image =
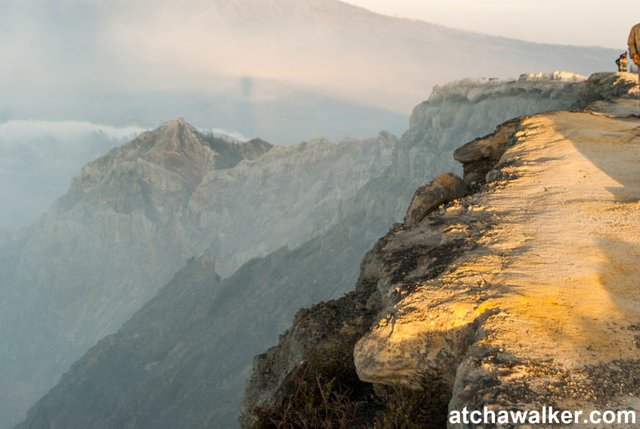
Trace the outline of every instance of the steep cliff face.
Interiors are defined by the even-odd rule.
[[[204,328],[200,322],[210,309],[209,304],[221,291],[219,277],[215,271],[213,256],[208,252],[199,258],[192,258],[156,296],[141,309],[116,334],[105,337],[80,360],[73,365],[70,371],[48,395],[48,400],[29,416],[28,421],[17,427],[41,428],[51,427],[157,427],[175,407],[191,405],[190,411],[204,406],[197,398],[184,395],[185,389],[192,385],[199,385],[204,369],[200,367],[187,376],[183,370],[183,360],[193,362],[194,356],[186,351],[183,344],[190,339],[190,335],[203,335]],[[85,381],[90,376],[100,384],[98,388]],[[170,389],[171,394],[158,394]]]
[[[276,146],[255,162],[243,163],[232,169],[209,171],[189,202],[193,215],[192,224],[197,225],[197,235],[216,249],[222,249],[217,252],[221,273],[225,275],[233,273],[238,266],[253,257],[265,255],[282,246],[296,247],[308,240],[325,232],[339,221],[346,217],[354,207],[351,203],[360,189],[373,179],[383,176],[391,162],[391,152],[397,140],[390,133],[380,133],[377,138],[364,141],[347,140],[337,144],[323,140],[292,146]]]
[[[268,428],[280,422],[302,422],[319,417],[300,405],[298,392],[305,391],[307,400],[329,398],[330,405],[352,404],[320,417],[333,424],[348,418],[352,426],[387,427],[392,422],[425,427],[446,427],[447,409],[540,409],[544,404],[574,410],[639,408],[636,399],[640,390],[633,368],[638,364],[636,327],[640,314],[635,285],[638,227],[637,204],[640,192],[636,161],[640,148],[636,118],[628,116],[638,113],[636,80],[630,75],[602,74],[592,76],[575,101],[586,110],[535,115],[507,122],[490,135],[477,139],[457,150],[454,156],[465,164],[465,182],[471,187],[469,196],[446,202],[420,219],[410,217],[415,209],[438,200],[444,187],[455,198],[460,182],[442,180],[418,191],[404,224],[396,224],[366,256],[355,293],[301,312],[277,346],[257,357],[245,396],[243,425]],[[336,341],[343,346],[339,359],[349,363],[341,385],[333,368],[319,365],[313,357],[325,344]],[[322,380],[334,380],[338,387],[313,388],[313,380],[296,375],[303,369]],[[325,315],[327,307],[339,315],[339,328]],[[358,394],[366,389],[366,383],[372,383],[367,401]]]
[[[349,217],[324,234],[295,249],[282,248],[267,256],[248,261],[232,276],[224,280],[217,279],[209,254],[190,262],[115,334],[107,336],[75,363],[56,386],[31,409],[26,419],[18,428],[62,427],[67,428],[91,428],[151,427],[155,428],[198,427],[230,428],[237,425],[242,389],[254,356],[277,340],[277,334],[289,326],[294,310],[329,297],[338,297],[353,283],[363,248],[383,232],[374,228],[381,220],[372,213]]]
[[[434,172],[459,168],[452,162],[450,154],[460,143],[489,133],[499,124],[512,118],[547,111],[566,109],[574,104],[579,94],[585,86],[585,77],[562,71],[549,74],[533,74],[523,75],[518,79],[505,81],[494,79],[467,79],[435,88],[429,99],[415,107],[411,116],[409,129],[402,137],[394,152],[393,174],[413,179],[411,190],[424,183],[425,172],[430,172],[429,177],[433,177]]]
[[[255,141],[238,144],[205,137],[181,120],[172,122],[88,165],[74,182],[70,190],[37,225],[20,238],[25,243],[2,254],[11,279],[4,289],[2,333],[4,340],[2,372],[7,385],[22,386],[4,402],[9,410],[23,409],[34,397],[51,385],[73,359],[77,358],[101,337],[112,332],[154,294],[189,257],[210,248],[215,256],[218,273],[226,276],[251,258],[267,255],[287,245],[292,258],[303,258],[306,263],[263,265],[262,276],[247,280],[245,303],[256,303],[255,312],[265,315],[260,324],[251,316],[232,324],[234,307],[221,310],[226,316],[217,331],[221,337],[228,329],[237,331],[239,349],[249,353],[222,354],[219,359],[235,366],[226,373],[215,376],[237,381],[221,384],[219,397],[238,402],[242,377],[249,363],[238,356],[252,355],[272,344],[298,308],[343,294],[355,281],[358,262],[376,238],[395,220],[400,220],[416,186],[429,180],[435,171],[449,169],[453,161],[442,156],[457,146],[456,132],[464,134],[472,116],[474,133],[487,133],[514,110],[514,106],[542,111],[575,104],[576,94],[586,84],[570,79],[547,78],[533,81],[525,79],[507,82],[461,82],[464,99],[455,91],[437,92],[424,110],[416,109],[411,129],[399,143],[387,132],[367,141],[345,141],[339,144],[318,141],[285,147]],[[346,266],[328,283],[323,282],[323,272]],[[461,106],[468,114],[447,119],[454,108],[447,105]],[[267,284],[272,284],[272,302],[262,295]],[[422,155],[426,161],[414,162],[412,158]],[[483,113],[488,109],[495,113],[495,119]],[[249,341],[254,331],[261,340]],[[24,335],[24,326],[36,334]],[[228,415],[237,411],[230,405]]]

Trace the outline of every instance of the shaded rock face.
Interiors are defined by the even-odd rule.
[[[513,137],[521,119],[515,119],[506,122],[498,126],[495,132],[489,135],[474,140],[455,150],[453,156],[455,160],[463,164],[464,178],[464,182],[469,186],[473,187],[483,184],[486,180],[486,175],[498,162],[506,150],[509,143],[513,143]]]
[[[452,173],[445,173],[438,176],[429,184],[419,188],[416,192],[410,204],[405,217],[405,225],[413,225],[420,222],[431,212],[443,203],[452,201],[463,196],[467,193],[467,188],[463,180]]]
[[[234,167],[239,164],[242,160],[253,160],[258,158],[271,149],[273,145],[261,139],[253,139],[247,142],[232,142],[222,139],[209,136],[204,138],[217,155],[215,162],[215,168],[220,170]]]
[[[267,410],[281,406],[287,398],[289,392],[287,378],[324,345],[335,343],[351,346],[346,348],[346,352],[350,357],[353,343],[367,331],[380,304],[376,299],[375,285],[379,275],[380,262],[377,257],[379,253],[375,249],[368,252],[364,259],[355,291],[333,301],[319,303],[308,309],[302,309],[295,316],[292,327],[279,337],[278,344],[255,358],[250,376],[245,387],[240,423],[242,427],[251,427],[257,422],[258,410]],[[377,242],[376,249],[384,242],[384,238]]]
[[[318,301],[327,295],[337,297],[353,283],[362,251],[380,231],[369,233],[377,221],[371,213],[351,217],[324,234],[292,250],[283,248],[267,256],[249,261],[228,279],[220,280],[213,270],[210,253],[191,261],[116,333],[102,340],[73,365],[58,384],[35,405],[19,428],[59,427],[80,429],[89,427],[116,428],[235,427],[239,413],[242,387],[250,369],[252,358],[277,340],[277,335],[289,325],[296,309]],[[358,311],[359,307],[345,306],[349,312],[341,316],[328,310],[323,315],[326,331],[334,334],[350,332],[340,324]],[[359,324],[361,331],[369,326],[371,320]],[[327,266],[335,267],[329,274],[323,268]]]
[[[351,350],[355,340],[367,330],[372,320],[373,312],[366,308],[366,293],[351,293],[337,300],[319,304],[298,313],[294,319],[294,328],[288,331],[280,338],[279,345],[256,357],[251,376],[247,382],[246,393],[243,403],[243,414],[240,420],[241,426],[249,427],[259,419],[263,410],[269,415],[272,408],[282,406],[290,396],[295,395],[296,387],[295,380],[300,372],[313,368],[308,368],[309,362],[320,364],[319,360],[331,360],[331,347],[341,353],[340,357],[353,367],[349,352],[345,354],[343,350]],[[355,372],[351,367],[346,378],[354,378]]]
[[[215,271],[213,256],[208,252],[199,258],[192,258],[156,296],[134,315],[116,334],[107,336],[72,366],[55,388],[42,399],[18,428],[79,427],[177,427],[190,421],[187,417],[181,422],[174,419],[175,408],[181,408],[184,418],[190,414],[201,416],[205,409],[210,409],[206,399],[188,395],[206,375],[206,368],[194,361],[202,358],[185,347],[194,336],[204,336],[202,323],[210,309],[210,303],[220,292],[220,279]],[[188,374],[184,369],[187,365],[195,365]],[[210,421],[215,416],[205,415]]]

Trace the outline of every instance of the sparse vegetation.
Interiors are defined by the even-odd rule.
[[[272,408],[256,408],[253,414],[258,418],[255,429],[336,429],[359,428],[394,429],[418,429],[441,428],[446,426],[447,406],[450,395],[450,388],[437,371],[431,371],[422,376],[417,390],[407,388],[378,386],[376,394],[372,385],[361,381],[356,374],[352,355],[353,345],[333,342],[307,352],[307,360],[288,375],[280,394],[281,399],[278,405]]]
[[[447,418],[448,402],[451,396],[451,388],[443,379],[442,374],[437,371],[431,370],[422,375],[419,381],[420,389],[411,389],[400,387],[386,387],[382,388],[381,396],[385,403],[384,411],[377,416],[373,425],[374,429],[439,429],[447,426]]]
[[[282,429],[302,428],[307,429],[342,429],[362,427],[371,407],[376,405],[372,386],[358,379],[353,362],[353,344],[335,341],[331,341],[306,352],[307,360],[289,374],[279,395],[283,398],[277,406],[271,409],[258,408],[253,411],[258,419],[255,427],[259,429],[275,428]]]

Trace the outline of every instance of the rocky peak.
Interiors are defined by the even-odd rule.
[[[205,141],[204,136],[194,127],[187,122],[182,118],[177,118],[163,123],[156,129],[143,133],[136,139],[123,147],[128,147],[129,151],[125,151],[127,156],[132,157],[144,156],[162,151],[182,151],[186,153],[195,150],[197,151],[199,147],[208,146]],[[115,151],[117,153],[118,147]]]
[[[186,141],[184,140],[200,134],[197,129],[187,122],[186,122],[184,118],[179,117],[163,123],[158,129],[161,134],[169,135],[174,137],[177,139],[176,142],[181,143]]]
[[[134,154],[162,167],[168,171],[175,173],[182,177],[194,187],[199,182],[212,156],[211,150],[201,133],[183,119],[179,118],[165,123],[155,131],[143,136],[142,150]]]
[[[184,192],[190,193],[196,188],[212,164],[215,153],[201,133],[181,117],[163,124],[155,130],[144,132],[131,142],[117,148],[83,167],[80,175],[73,179],[70,192],[56,203],[55,207],[68,209],[84,198],[118,201],[118,211],[122,211],[121,206],[131,206],[131,199],[157,200],[151,205],[163,205],[159,199],[175,193]]]

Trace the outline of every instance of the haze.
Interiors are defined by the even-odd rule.
[[[347,2],[387,15],[416,19],[460,29],[541,43],[587,46],[602,46],[624,50],[630,27],[640,21],[640,15],[637,0],[617,0],[606,2],[606,8],[602,1],[594,0],[482,0],[459,0],[447,2],[428,0],[351,0]]]
[[[382,129],[397,134],[404,132],[412,108],[427,98],[435,85],[467,77],[516,77],[525,72],[568,70],[584,74],[613,69],[616,50],[557,47],[475,34],[410,20],[385,17],[348,4],[329,0],[186,0],[179,3],[170,0],[94,1],[2,0],[0,8],[0,129],[10,123],[11,135],[0,133],[0,186],[8,208],[0,211],[0,228],[13,228],[30,223],[66,188],[70,177],[85,163],[121,143],[130,130],[150,129],[174,117],[183,117],[199,128],[224,130],[233,135],[262,138],[273,143],[291,144],[319,137],[334,139],[373,137]],[[470,6],[436,6],[437,2],[394,2],[397,11],[372,0],[368,5],[382,11],[443,22],[457,10],[466,10],[457,17],[469,16]],[[495,3],[482,12],[504,23],[494,31],[505,33],[507,27],[529,28],[516,18],[527,10],[505,5],[500,11]],[[583,32],[583,43],[598,32]],[[552,25],[541,18],[535,25]]]

